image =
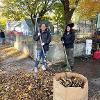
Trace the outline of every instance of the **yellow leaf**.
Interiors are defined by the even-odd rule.
[[[28,87],[28,90],[31,90],[32,89],[32,85],[31,83]]]

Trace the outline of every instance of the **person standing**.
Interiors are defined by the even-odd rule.
[[[51,35],[49,31],[48,30],[48,26],[46,24],[42,23],[39,28],[40,28],[39,31],[41,32],[36,32],[36,34],[34,36],[34,40],[37,41],[37,56],[34,62],[34,72],[38,72],[38,68],[37,70],[38,66],[38,65],[41,59],[42,59],[42,69],[45,70],[46,70],[46,65],[45,56],[46,56],[49,49],[49,45],[51,41]]]
[[[4,43],[5,45],[5,35],[3,31],[1,29],[0,31],[0,40],[3,46]]]
[[[73,69],[74,63],[74,53],[73,55],[74,51],[74,46],[75,34],[72,28],[74,27],[74,23],[71,23],[67,25],[65,29],[65,31],[62,37],[61,38],[62,43],[63,41],[63,46],[65,46],[67,56],[69,64],[71,68],[72,69]]]

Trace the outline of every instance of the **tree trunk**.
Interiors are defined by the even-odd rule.
[[[30,15],[33,25],[35,25],[35,18],[34,20],[32,15],[34,14],[31,14],[31,17]]]
[[[75,3],[76,7],[71,9],[70,8],[70,4],[69,0],[59,0],[62,2],[64,9],[64,13],[65,25],[66,25],[71,22],[71,19],[74,12],[78,4],[79,0],[76,0]]]
[[[65,0],[63,3],[64,9],[64,14],[65,22],[65,26],[69,23],[71,22],[71,16],[72,18],[70,11],[69,4],[69,0]]]

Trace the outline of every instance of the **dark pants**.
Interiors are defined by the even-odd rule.
[[[69,66],[74,66],[74,49],[72,48],[66,48],[66,52],[69,64],[71,65]]]

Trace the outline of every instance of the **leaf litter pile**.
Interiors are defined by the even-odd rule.
[[[19,51],[13,47],[2,46],[4,47],[0,47],[0,62],[11,57],[18,57],[23,54],[22,53],[22,52]]]
[[[17,71],[17,72],[12,75],[13,74],[1,74],[0,77],[0,100],[53,100],[53,74],[49,72],[45,71],[45,72],[40,71],[37,75],[35,75],[32,73],[28,73],[20,71]]]
[[[72,76],[73,77],[69,77],[65,76],[66,77],[61,78],[58,80],[60,83],[61,84],[65,87],[79,87],[83,88],[84,86],[84,82],[81,78]]]

